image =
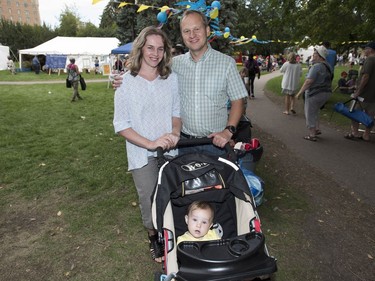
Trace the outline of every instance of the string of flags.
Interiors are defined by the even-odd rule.
[[[206,5],[206,0],[199,0],[195,2],[189,1],[183,1],[173,4],[179,8],[173,8],[166,6],[159,7],[145,4],[137,4],[119,1],[114,1],[114,3],[118,3],[118,8],[122,8],[128,6],[138,6],[137,13],[139,13],[148,9],[153,9],[160,10],[156,16],[160,27],[168,22],[168,19],[173,16],[180,14],[185,10],[198,10],[205,14],[209,20],[209,24],[211,29],[211,33],[208,39],[209,42],[221,37],[230,40],[230,44],[234,46],[238,46],[250,43],[251,42],[258,44],[281,43],[299,45],[303,43],[307,36],[301,41],[297,42],[293,42],[286,40],[258,40],[256,36],[254,35],[250,38],[243,36],[239,38],[232,36],[229,27],[225,27],[224,30],[220,30],[219,23],[219,11],[221,7],[220,1],[213,1],[210,5]],[[363,44],[368,42],[371,40],[367,40],[363,41],[349,41],[340,43],[339,45],[354,44]],[[92,0],[93,5],[104,0]]]

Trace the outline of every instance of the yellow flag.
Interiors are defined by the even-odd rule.
[[[219,14],[219,11],[216,7],[212,12],[211,10],[210,17],[212,19],[216,19],[217,18]]]
[[[141,12],[145,10],[146,10],[152,6],[150,6],[142,4],[141,5],[137,11],[137,13]]]
[[[160,8],[160,11],[166,11],[170,9],[168,6],[164,6]]]
[[[101,1],[103,0],[92,0],[92,4],[96,4]]]
[[[124,6],[132,4],[132,3],[121,2],[118,7],[119,8],[124,7]]]

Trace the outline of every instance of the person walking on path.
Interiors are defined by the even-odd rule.
[[[317,142],[317,135],[321,134],[319,127],[319,110],[328,100],[332,93],[331,85],[332,83],[332,71],[330,65],[325,61],[328,53],[327,49],[323,46],[319,46],[314,49],[313,58],[313,64],[309,70],[305,81],[302,87],[299,91],[296,96],[298,99],[303,93],[305,100],[305,112],[306,124],[309,132],[310,133],[303,138],[306,140]]]
[[[177,75],[171,72],[171,45],[166,34],[162,30],[155,27],[145,27],[135,40],[129,60],[129,71],[125,73],[123,77],[124,83],[116,90],[114,100],[114,116],[113,123],[115,132],[126,139],[126,147],[129,171],[131,171],[139,199],[143,224],[147,231],[150,243],[150,251],[153,260],[160,262],[163,255],[163,245],[159,242],[157,232],[153,227],[151,212],[151,197],[156,186],[159,171],[156,150],[160,146],[165,152],[175,147],[180,137],[181,122],[180,117],[180,106]],[[175,156],[178,151],[169,151],[168,155]]]
[[[289,113],[296,114],[294,107],[295,101],[295,95],[299,87],[300,79],[302,75],[302,69],[301,64],[296,62],[296,53],[292,52],[288,54],[288,61],[283,64],[279,72],[284,73],[281,85],[282,92],[285,96],[285,109],[284,114],[288,115]]]
[[[357,109],[363,109],[370,116],[374,119],[375,113],[375,42],[371,42],[364,46],[364,51],[366,58],[364,64],[361,68],[358,82],[358,86],[354,93],[352,97],[356,99],[360,97],[364,99],[363,102],[358,102]],[[364,132],[362,136],[359,135],[359,123],[355,121],[352,121],[351,128],[351,132],[345,135],[345,138],[353,140],[360,139],[367,141],[371,140],[370,139],[371,128],[366,127]]]
[[[254,58],[254,55],[251,53],[250,52],[248,60],[246,61],[245,66],[247,68],[248,72],[249,82],[248,80],[249,86],[249,90],[248,95],[249,93],[249,98],[253,98],[255,97],[254,90],[254,84],[255,78],[257,75],[259,80],[260,78],[260,69],[258,63]]]
[[[72,102],[73,102],[77,99],[82,100],[82,97],[79,95],[78,86],[79,88],[80,74],[78,67],[75,63],[75,59],[71,57],[70,62],[67,67],[68,79],[72,86],[73,90]]]

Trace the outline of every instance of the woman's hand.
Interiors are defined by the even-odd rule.
[[[172,143],[172,146],[169,148],[173,148],[176,147],[178,142],[180,139],[180,135],[178,135],[173,133],[169,133],[171,134],[168,134],[170,139]]]
[[[180,138],[180,137],[176,135],[171,133],[166,133],[168,134],[165,134],[154,141],[151,141],[149,146],[148,147],[149,150],[156,150],[156,148],[160,147],[164,150],[170,150],[170,149],[175,147]]]

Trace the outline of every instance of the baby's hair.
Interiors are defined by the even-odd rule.
[[[194,201],[194,202],[190,204],[187,210],[187,213],[188,215],[193,211],[198,209],[209,210],[211,211],[211,218],[210,222],[212,223],[214,216],[214,209],[211,204],[205,201]]]

